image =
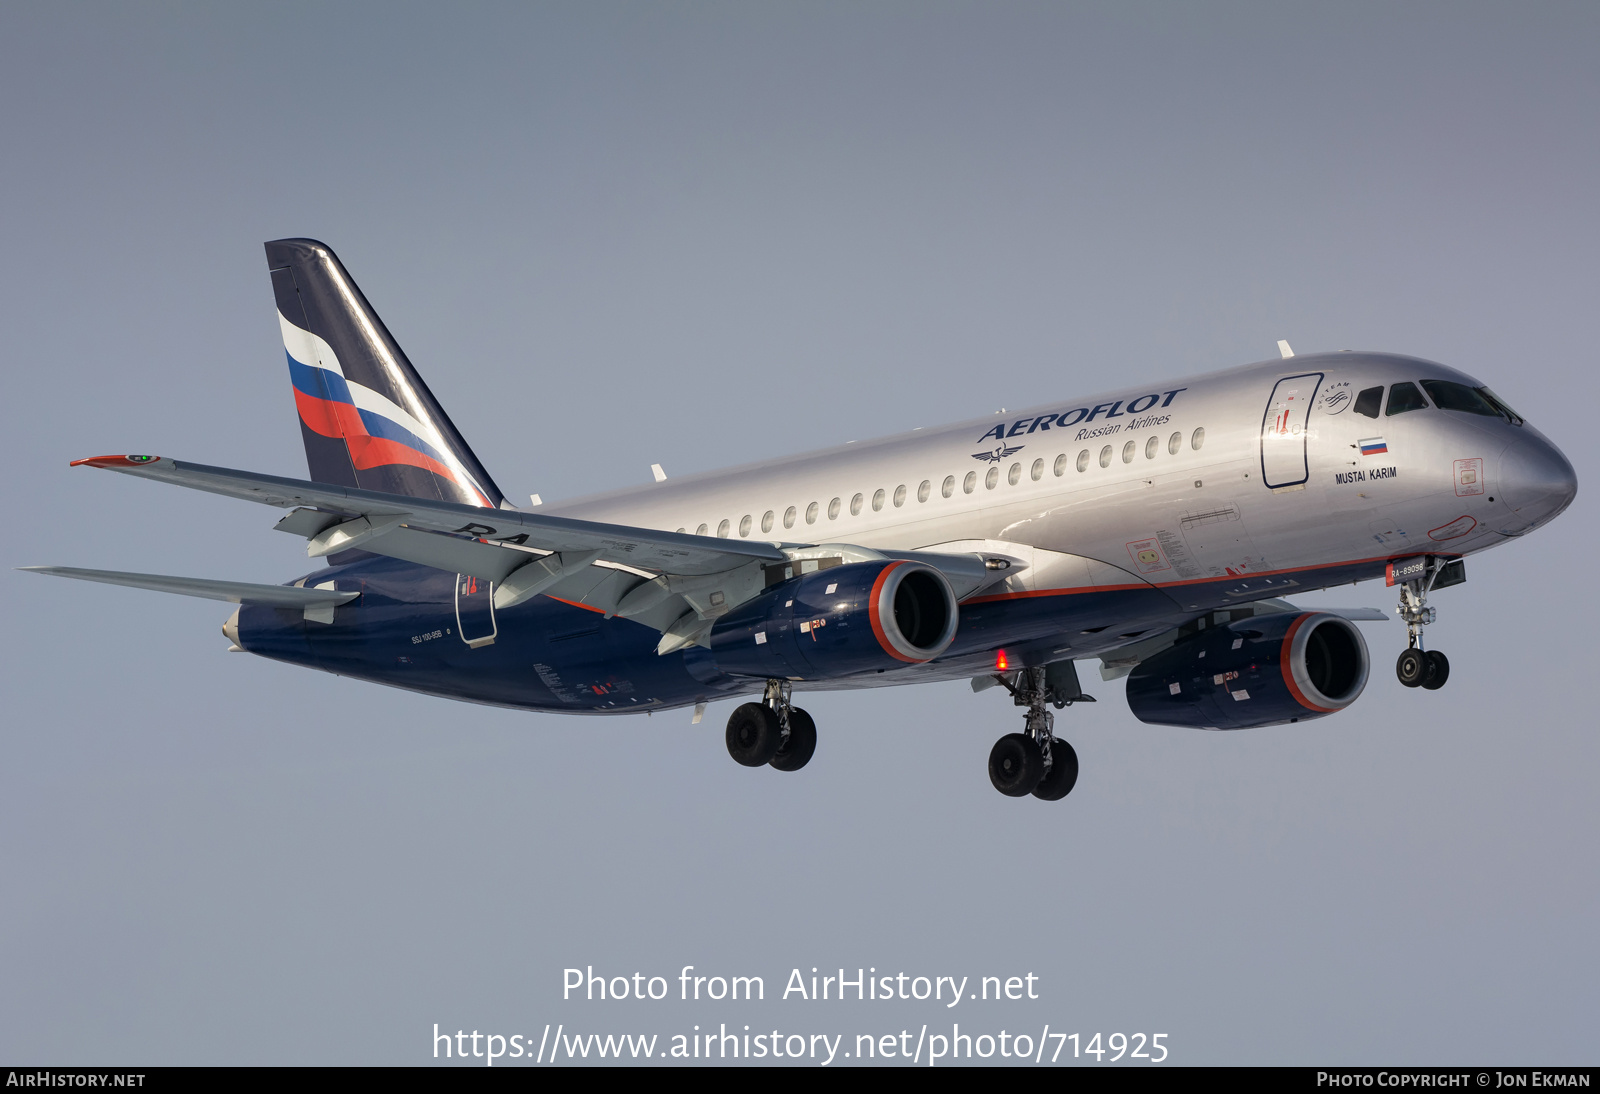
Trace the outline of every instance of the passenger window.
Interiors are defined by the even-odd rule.
[[[998,482],[999,478],[999,469],[998,465],[991,466],[985,478],[985,485],[986,489],[994,489]]]
[[[1205,440],[1205,431],[1204,427],[1197,427],[1193,432],[1190,440],[1191,448],[1196,451],[1201,449]]]
[[[775,515],[774,511],[769,510],[764,513],[761,522],[761,529],[763,533],[770,533],[773,527]]]
[[[1081,473],[1085,471],[1090,461],[1090,454],[1089,450],[1082,450],[1078,455],[1076,462],[1076,470]]]
[[[963,491],[968,494],[972,493],[976,486],[977,476],[976,471],[971,471],[965,476],[963,482]]]
[[[1353,406],[1354,413],[1373,418],[1378,418],[1384,389],[1382,385],[1365,389],[1358,394]]]
[[[1111,445],[1105,445],[1102,449],[1099,455],[1099,465],[1103,468],[1109,467],[1112,459],[1113,449]]]
[[[739,534],[742,538],[748,536],[751,530],[753,519],[751,515],[747,514],[742,517],[739,527]]]
[[[863,504],[864,498],[861,493],[857,493],[853,497],[850,504],[850,512],[852,516],[860,515]],[[834,514],[830,513],[830,517]]]
[[[677,534],[683,534],[686,532],[686,528],[680,526],[676,531]]]
[[[828,508],[828,517],[830,520],[837,519],[840,513],[842,505],[842,500],[838,496],[830,500]]]
[[[720,538],[727,538],[730,530],[730,521],[724,518],[719,524],[716,535]]]
[[[1153,459],[1158,451],[1159,445],[1159,438],[1153,435],[1147,439],[1145,447],[1145,457],[1148,459]]]
[[[873,511],[880,511],[885,503],[886,497],[886,493],[884,489],[880,488],[874,493],[871,504]]]
[[[1013,464],[1009,470],[1008,475],[1008,485],[1015,485],[1020,481],[1021,475],[1021,464],[1019,462]]]
[[[783,519],[783,524],[784,528],[788,529],[792,528],[795,522],[797,510],[795,506],[791,506],[786,509]]]
[[[1182,436],[1180,432],[1174,432],[1170,437],[1168,443],[1168,448],[1169,454],[1176,455],[1180,450],[1182,446]]]
[[[893,497],[893,503],[896,508],[903,506],[907,496],[907,489],[906,485],[902,484],[896,487]]]
[[[1403,382],[1391,386],[1386,409],[1386,416],[1391,416],[1420,409],[1428,409],[1428,404],[1415,384],[1410,382]]]
[[[818,518],[819,508],[819,503],[814,501],[808,505],[805,516],[807,525],[815,523]]]
[[[1134,457],[1136,449],[1136,441],[1130,440],[1125,443],[1122,453],[1122,461],[1125,463],[1131,463]]]
[[[695,534],[701,536],[707,535],[708,531],[708,524],[703,523],[698,526]]]
[[[1054,476],[1061,477],[1064,473],[1067,466],[1067,455],[1063,453],[1057,456],[1053,466]]]
[[[941,492],[943,497],[948,498],[953,495],[955,482],[955,477],[952,475],[946,477],[943,482]]]
[[[917,496],[918,503],[925,503],[931,495],[931,480],[923,480],[918,487]]]
[[[1035,482],[1042,478],[1044,471],[1044,460],[1041,458],[1035,460],[1030,471],[1031,477]]]

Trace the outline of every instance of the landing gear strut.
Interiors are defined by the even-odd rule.
[[[1407,625],[1408,648],[1401,653],[1396,663],[1396,675],[1403,686],[1438,690],[1447,682],[1450,669],[1448,658],[1441,651],[1424,649],[1422,628],[1436,621],[1437,611],[1427,605],[1427,596],[1444,568],[1438,561],[1431,559],[1422,574],[1401,584],[1400,599],[1396,612]]]
[[[1071,661],[1024,669],[1015,674],[1014,682],[999,674],[994,678],[1012,694],[1015,705],[1026,708],[1024,732],[1002,736],[990,752],[988,768],[992,785],[1003,794],[1014,797],[1031,795],[1048,801],[1063,799],[1074,787],[1078,773],[1078,758],[1071,744],[1053,734],[1054,716],[1045,706],[1052,702],[1058,709],[1077,701],[1094,701],[1082,693]]]
[[[815,722],[805,710],[791,706],[791,682],[775,678],[767,680],[766,691],[762,701],[743,704],[735,709],[729,719],[725,739],[730,756],[741,765],[753,767],[768,765],[780,771],[795,771],[804,767],[813,756],[817,741]]]

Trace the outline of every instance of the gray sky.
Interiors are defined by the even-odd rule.
[[[5,574],[0,774],[0,1061],[34,1063],[423,1062],[433,1026],[536,1035],[546,1022],[582,1031],[675,1033],[721,1023],[851,1035],[960,1020],[966,1030],[1166,1031],[1174,1063],[1595,1063],[1600,836],[1589,632],[1596,599],[1576,565],[1596,536],[1594,399],[1600,11],[1593,4],[797,5],[288,5],[9,5],[0,10],[6,478],[0,559],[279,582],[307,569],[302,548],[258,508],[65,466],[94,453],[140,451],[299,476],[305,472],[260,241],[309,234],[333,245],[502,487],[550,500],[732,463],[1267,357],[1280,337],[1302,352],[1359,347],[1416,353],[1479,375],[1560,445],[1579,471],[1579,500],[1547,530],[1468,561],[1469,582],[1434,598],[1454,675],[1441,693],[1406,692],[1388,669],[1405,638],[1398,623],[1366,625],[1377,671],[1353,710],[1312,724],[1218,735],[1138,724],[1113,683],[1057,721],[1083,761],[1079,787],[1061,804],[1002,799],[983,773],[992,740],[1021,726],[1005,697],[957,684],[808,699],[822,742],[802,776],[737,768],[721,744],[728,704],[641,720],[572,719],[453,704],[224,653],[225,605]],[[1041,1000],[950,1012],[921,1003],[809,1005],[774,1000],[792,967],[946,975],[1039,974]],[[770,998],[760,1005],[561,1003],[561,969],[590,963],[605,972],[763,974]],[[1390,592],[1371,584],[1302,599],[1390,608]]]

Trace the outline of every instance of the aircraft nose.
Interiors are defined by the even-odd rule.
[[[1512,443],[1502,455],[1499,489],[1505,503],[1531,525],[1543,523],[1562,512],[1576,496],[1577,484],[1574,469],[1561,451],[1541,437],[1529,436]]]

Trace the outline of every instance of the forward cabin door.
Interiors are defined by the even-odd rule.
[[[1265,412],[1261,435],[1261,464],[1263,480],[1267,487],[1273,488],[1303,484],[1308,480],[1306,431],[1309,414],[1323,375],[1319,373],[1309,373],[1280,379],[1274,387]]]
[[[491,644],[495,641],[497,631],[493,603],[493,583],[470,575],[458,574],[456,585],[456,605],[457,627],[460,638],[472,649]]]

